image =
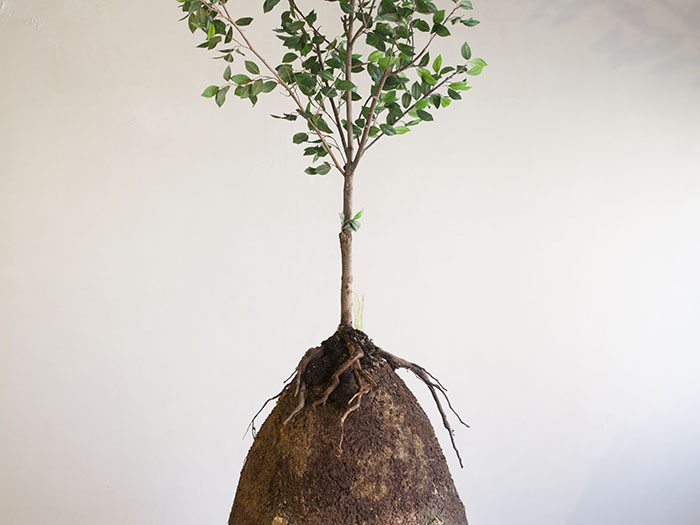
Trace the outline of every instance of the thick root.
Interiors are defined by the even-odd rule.
[[[319,405],[325,405],[332,392],[337,388],[340,383],[340,376],[347,370],[357,363],[359,364],[359,360],[365,355],[363,351],[350,342],[347,342],[348,349],[351,355],[351,357],[340,366],[333,374],[330,383],[324,392],[321,398],[314,402],[313,405],[315,407]]]

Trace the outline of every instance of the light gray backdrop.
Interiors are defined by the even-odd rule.
[[[391,138],[369,152],[357,177],[356,203],[367,211],[356,241],[356,289],[366,295],[366,330],[381,347],[423,364],[443,380],[473,430],[456,432],[467,466],[460,471],[423,385],[407,378],[433,419],[473,525],[700,524],[700,356],[700,4],[697,0],[531,1],[479,0],[474,13],[483,23],[467,33],[473,50],[490,63],[463,102],[406,136]],[[341,186],[339,176],[309,177],[291,134],[298,128],[266,116],[285,107],[284,97],[264,99],[257,111],[233,99],[221,110],[198,94],[221,77],[221,62],[209,60],[181,23],[175,1],[0,0],[0,514],[7,525],[199,525],[225,522],[250,439],[241,435],[260,402],[276,392],[303,352],[332,333],[338,318],[339,259],[336,238]],[[263,24],[249,32],[265,49],[279,55]],[[241,14],[260,13],[260,2],[239,2]]]

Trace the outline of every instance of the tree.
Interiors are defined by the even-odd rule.
[[[293,102],[291,111],[275,118],[306,123],[306,129],[293,134],[292,142],[305,146],[303,154],[317,164],[305,168],[308,175],[324,175],[336,169],[344,178],[340,239],[342,267],[340,325],[352,325],[352,237],[360,226],[361,211],[353,211],[353,189],[354,175],[366,151],[383,138],[407,133],[419,124],[435,120],[429,109],[441,109],[462,98],[461,92],[469,90],[468,75],[479,75],[487,62],[473,57],[468,42],[460,42],[460,63],[448,66],[440,53],[431,60],[430,51],[437,40],[452,37],[451,27],[474,27],[479,21],[467,16],[472,7],[471,0],[456,0],[446,8],[440,8],[431,0],[329,0],[338,5],[342,26],[341,35],[324,34],[315,10],[303,10],[297,0],[286,0],[279,27],[273,29],[287,51],[276,67],[260,53],[244,30],[253,23],[253,16],[233,17],[229,11],[227,0],[180,0],[191,32],[204,32],[206,40],[197,47],[215,51],[226,64],[223,74],[224,84],[207,86],[202,95],[214,99],[218,107],[223,105],[232,88],[234,95],[255,105],[261,95],[281,89]],[[273,12],[281,0],[264,0],[263,12]]]
[[[208,86],[201,95],[213,99],[220,108],[230,93],[255,105],[261,95],[278,91],[290,98],[290,111],[273,117],[303,125],[291,136],[294,143],[304,146],[303,155],[312,158],[306,174],[323,176],[335,170],[344,178],[339,237],[342,263],[340,324],[336,333],[319,347],[310,349],[298,364],[293,381],[268,402],[279,398],[278,405],[266,421],[246,461],[229,523],[287,523],[286,514],[273,516],[275,507],[296,500],[293,520],[306,523],[336,523],[383,519],[382,523],[413,523],[415,518],[427,523],[466,523],[466,517],[446,467],[447,481],[434,467],[444,461],[425,413],[413,407],[416,401],[397,386],[398,376],[386,372],[402,367],[414,373],[429,388],[461,464],[452,429],[439,399],[442,394],[460,423],[441,383],[422,367],[380,349],[362,333],[352,328],[352,242],[363,212],[353,209],[353,180],[365,153],[381,139],[406,134],[422,123],[434,121],[434,111],[448,107],[470,89],[468,77],[480,75],[487,62],[473,57],[469,44],[461,39],[445,57],[433,50],[455,40],[457,31],[480,23],[469,15],[473,4],[468,0],[324,0],[335,13],[329,20],[341,22],[338,34],[326,33],[315,9],[303,8],[298,0],[263,0],[263,13],[281,11],[279,24],[273,31],[285,49],[279,62],[262,55],[247,32],[254,19],[239,12],[232,16],[228,0],[179,0],[190,30],[207,35],[199,47],[213,52],[225,63],[222,84]],[[308,429],[314,427],[321,451],[330,438],[308,418],[294,429],[282,431],[278,428],[294,422],[312,396],[319,410],[334,402],[338,407],[326,421],[340,421],[336,453],[342,456],[345,420],[354,412],[360,413],[362,398],[387,386],[381,395],[396,395],[407,408],[402,420],[421,412],[411,428],[430,428],[412,432],[413,440],[422,443],[437,456],[431,459],[433,476],[426,492],[406,514],[396,515],[397,501],[406,502],[406,480],[395,482],[387,493],[396,497],[383,509],[376,501],[366,508],[349,498],[352,516],[327,509],[344,507],[345,493],[320,498],[310,487],[320,493],[338,485],[338,473],[326,479],[320,471],[326,462],[323,455],[312,478],[289,476],[278,488],[281,503],[264,500],[259,495],[281,479],[278,471],[266,478],[273,449],[282,455],[272,465],[287,465],[296,452],[282,451],[278,436],[296,433],[300,441],[308,442]],[[371,443],[355,447],[356,451],[388,446],[384,434],[403,432],[395,418],[381,421],[382,429]],[[363,472],[385,472],[389,466],[346,460],[346,467],[354,465],[356,478]],[[445,512],[428,519],[427,503]],[[355,437],[360,442],[377,429],[367,428]],[[307,508],[311,500],[319,502],[316,510]],[[425,484],[423,478],[416,478],[412,484]],[[305,484],[297,486],[298,479],[306,479]],[[306,457],[318,457],[306,451]]]

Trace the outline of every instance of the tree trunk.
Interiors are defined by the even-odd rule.
[[[340,241],[342,273],[341,274],[341,316],[340,325],[351,327],[353,319],[352,308],[353,301],[352,294],[352,284],[353,280],[352,265],[352,231],[345,228],[345,224],[352,219],[353,170],[347,167],[344,179],[343,204],[343,213],[344,219],[339,236]]]

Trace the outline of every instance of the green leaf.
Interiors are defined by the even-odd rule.
[[[430,85],[434,85],[436,84],[436,80],[427,69],[423,68],[418,68],[417,71],[420,76],[425,83]]]
[[[438,57],[434,60],[433,65],[433,70],[436,74],[439,73],[442,65],[442,56],[438,54]]]
[[[376,62],[385,56],[385,55],[382,51],[376,50],[369,54],[367,61],[372,62]]]
[[[243,74],[236,74],[231,77],[231,79],[235,84],[240,85],[246,84],[250,82],[251,80],[247,75]]]
[[[224,103],[226,99],[227,92],[229,91],[230,87],[231,86],[225,86],[225,87],[221,89],[217,92],[215,100],[217,105],[217,106],[221,107]]]
[[[469,0],[462,0],[459,5],[462,8],[466,10],[469,10],[473,9],[473,6],[471,1]]]
[[[422,92],[421,87],[419,83],[415,82],[411,87],[411,94],[414,99],[418,99],[422,97]]]
[[[460,94],[456,91],[452,89],[448,89],[447,93],[451,100],[461,100],[462,98]]]
[[[274,90],[277,85],[277,81],[271,80],[263,83],[262,90],[263,93],[268,93]]]
[[[445,10],[439,10],[433,14],[433,23],[436,24],[441,24],[445,18]]]
[[[420,13],[426,14],[430,13],[434,13],[437,9],[432,1],[426,0],[416,0],[415,2],[416,6],[416,10]]]
[[[476,59],[471,60],[470,64],[472,67],[468,69],[467,74],[474,76],[479,75],[487,64],[483,59],[479,58],[474,58]]]
[[[344,212],[343,214],[342,212],[338,214],[340,218],[341,222],[342,225],[345,221]]]
[[[402,135],[410,131],[410,130],[411,129],[406,126],[395,126],[395,130],[398,135]]]
[[[246,60],[245,62],[245,66],[246,70],[252,74],[256,75],[260,73],[259,67],[254,62]]]
[[[214,24],[210,24],[208,29],[207,32],[207,40],[209,40],[213,38],[216,34],[216,28]]]
[[[272,10],[280,1],[281,0],[265,0],[263,4],[263,11],[266,13]]]
[[[318,73],[318,75],[324,80],[329,81],[333,81],[334,79],[334,75],[332,70],[323,70]]]
[[[345,91],[355,89],[356,85],[351,82],[346,80],[340,79],[335,80],[335,85],[337,89]]]
[[[316,173],[320,175],[324,175],[330,172],[331,168],[330,164],[326,162],[316,168]]]
[[[377,65],[371,63],[367,65],[367,70],[374,83],[378,83],[382,76],[383,76],[383,72],[382,71]]]
[[[481,22],[480,21],[473,18],[469,18],[469,19],[461,21],[462,24],[468,27],[473,27],[479,24]]]
[[[298,57],[295,53],[289,52],[284,55],[284,56],[282,60],[283,63],[288,63],[292,62],[298,58]]]
[[[394,90],[382,94],[381,100],[385,105],[389,105],[393,103],[396,99],[396,91],[392,91]]]
[[[218,93],[220,87],[212,85],[206,88],[203,92],[201,96],[206,98],[210,98],[214,96]]]
[[[380,128],[383,133],[388,136],[392,136],[397,134],[397,133],[394,127],[388,124],[380,124]]]
[[[361,218],[363,214],[364,209],[362,209],[354,215],[352,219],[353,220],[357,220]]]
[[[228,65],[225,70],[223,74],[223,78],[228,81],[231,79],[231,69],[230,65]]]
[[[303,132],[299,133],[298,133],[293,136],[293,143],[296,144],[300,144],[307,141],[309,137],[308,133]]]
[[[415,105],[415,109],[424,109],[428,106],[430,102],[430,98],[424,98],[418,101],[417,101]]]
[[[471,57],[471,51],[470,47],[467,42],[464,42],[464,43],[461,48],[461,53],[462,57],[466,60],[469,60]]]
[[[258,79],[253,82],[251,89],[250,95],[251,97],[255,97],[261,93],[263,89],[263,81],[262,79]]]
[[[243,17],[235,21],[235,24],[242,27],[244,26],[248,26],[253,21],[253,17]]]
[[[453,90],[458,91],[468,90],[470,88],[469,87],[465,81],[461,81],[457,82],[454,82],[449,85],[449,88]]]
[[[431,31],[430,30],[430,25],[425,20],[419,19],[417,19],[412,22],[413,26],[420,31],[425,32]]]
[[[358,221],[354,220],[350,220],[345,224],[343,229],[346,230],[356,232],[358,231],[360,227],[360,223]]]
[[[449,36],[451,34],[449,30],[446,26],[439,24],[438,24],[433,27],[433,32],[435,32],[438,36],[445,37]]]
[[[312,119],[317,128],[321,131],[327,133],[332,133],[331,129],[326,122],[322,117],[319,116]]]
[[[419,110],[417,111],[417,115],[421,120],[428,121],[433,121],[434,119],[432,115],[426,111],[424,110]]]

